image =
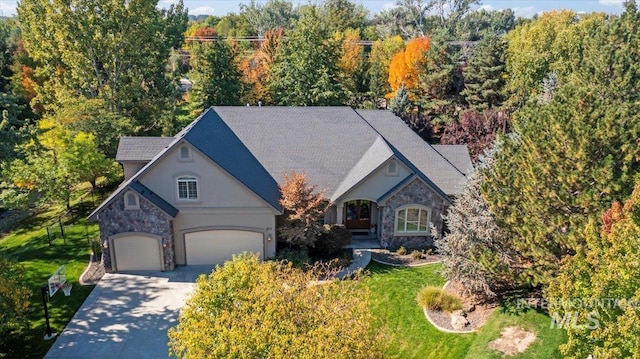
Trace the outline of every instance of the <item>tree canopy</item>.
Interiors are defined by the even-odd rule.
[[[305,272],[286,263],[260,262],[257,257],[246,254],[239,256],[217,268],[208,276],[201,276],[197,281],[195,290],[181,311],[178,326],[169,329],[170,350],[181,358],[264,358],[381,358],[381,338],[378,330],[374,327],[366,290],[356,282],[346,281],[318,283],[318,275],[311,271]]]

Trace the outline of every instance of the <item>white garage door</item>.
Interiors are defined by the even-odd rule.
[[[260,259],[263,259],[263,234],[255,232],[232,230],[214,230],[190,233],[185,234],[186,261],[187,265],[210,264],[221,264],[231,259],[233,254],[238,254],[244,252],[252,252],[260,254]]]
[[[121,271],[152,270],[162,270],[160,241],[156,238],[139,235],[132,235],[130,236],[115,238],[113,241],[116,270]]]

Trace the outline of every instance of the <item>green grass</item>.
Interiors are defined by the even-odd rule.
[[[499,337],[503,328],[511,326],[518,326],[528,331],[533,331],[536,335],[536,341],[523,353],[508,358],[524,359],[543,358],[563,358],[557,347],[566,341],[566,331],[559,329],[550,329],[551,320],[547,315],[539,313],[534,310],[529,310],[519,315],[511,315],[498,308],[493,314],[489,321],[485,324],[477,334],[475,339],[469,349],[469,353],[466,358],[470,359],[479,358],[504,358],[500,354],[488,348],[488,343],[493,340]]]
[[[488,348],[487,343],[499,337],[502,329],[508,326],[517,325],[537,333],[537,339],[525,353],[509,358],[562,358],[556,348],[567,339],[563,330],[550,329],[550,317],[531,310],[519,315],[509,315],[497,309],[489,320],[478,332],[469,334],[451,334],[438,331],[426,319],[416,300],[417,293],[425,286],[442,286],[445,280],[440,274],[441,264],[410,268],[397,268],[373,263],[367,268],[371,274],[364,282],[371,290],[371,303],[373,312],[377,320],[376,325],[384,328],[389,344],[385,357],[402,359],[417,358],[457,359],[462,358],[476,359],[489,358],[503,358],[500,354]]]
[[[14,332],[7,337],[0,338],[0,358],[42,358],[54,341],[43,341],[45,330],[44,311],[40,287],[46,284],[47,280],[61,265],[65,265],[67,280],[73,284],[71,296],[66,298],[60,290],[49,302],[50,323],[54,332],[60,333],[92,290],[94,286],[80,286],[78,281],[88,262],[90,251],[87,238],[95,237],[98,232],[97,225],[82,218],[75,224],[65,226],[66,244],[61,237],[54,240],[53,246],[49,246],[45,225],[65,210],[59,207],[52,207],[37,215],[22,221],[18,227],[0,240],[0,251],[2,255],[20,263],[24,269],[23,275],[27,285],[31,290],[29,314],[29,326]]]

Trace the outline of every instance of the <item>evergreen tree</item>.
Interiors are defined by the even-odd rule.
[[[640,149],[636,144],[640,130],[640,123],[634,121],[639,111],[637,103],[621,102],[616,98],[599,96],[607,90],[596,85],[584,86],[567,82],[559,88],[549,104],[541,107],[535,100],[514,115],[514,129],[518,135],[515,139],[507,141],[498,155],[494,166],[485,173],[483,191],[501,224],[512,231],[514,246],[529,260],[528,281],[532,284],[545,284],[556,275],[560,258],[574,254],[583,243],[575,234],[576,230],[583,227],[586,221],[607,207],[612,201],[628,195],[633,185],[633,177],[640,162]]]
[[[193,83],[191,98],[194,109],[198,113],[203,109],[216,105],[238,105],[241,94],[241,74],[236,66],[233,51],[227,42],[220,39],[211,42],[197,43],[191,45],[191,70],[189,73],[189,77]]]
[[[395,115],[404,119],[411,111],[413,105],[409,99],[409,94],[403,84],[397,91],[395,96],[391,99],[390,103],[389,108]]]
[[[430,50],[425,52],[424,56],[421,60],[418,85],[414,92],[414,97],[419,109],[419,113],[431,119],[432,125],[439,125],[448,123],[457,117],[460,107],[459,102],[459,94],[461,90],[461,74],[452,56],[453,52],[452,47],[445,42],[441,41],[437,42],[433,41]]]
[[[475,170],[468,177],[462,193],[456,198],[455,203],[449,210],[445,218],[449,231],[442,239],[435,241],[439,251],[444,256],[443,265],[443,275],[448,279],[458,282],[466,289],[468,293],[476,297],[480,302],[493,299],[502,292],[511,288],[515,283],[514,279],[520,270],[516,271],[518,257],[516,252],[509,242],[508,232],[498,226],[493,214],[480,191],[482,177]],[[478,168],[485,170],[491,166],[493,153],[499,150],[499,145],[495,147],[478,163]]]
[[[505,73],[505,63],[504,59],[506,43],[500,37],[494,36],[489,36],[480,41],[474,50],[463,72],[464,78],[464,89],[461,93],[462,96],[472,110],[480,111],[493,108],[500,107],[504,99]]]
[[[269,82],[267,86],[271,98],[274,104],[292,106],[329,106],[343,104],[346,100],[346,96],[340,84],[337,63],[339,56],[338,43],[332,41],[327,27],[323,24],[315,6],[308,6],[303,9],[301,17],[297,22],[294,30],[286,34],[285,40],[276,56],[275,62],[270,70]]]
[[[560,259],[575,254],[585,242],[575,233],[614,201],[628,196],[632,189],[635,170],[640,164],[640,148],[636,145],[640,134],[640,123],[634,120],[640,112],[640,104],[635,84],[640,77],[640,27],[639,16],[634,2],[628,2],[624,13],[610,23],[597,25],[595,35],[581,41],[584,58],[573,64],[574,71],[568,75],[559,74],[560,81],[549,103],[542,106],[535,98],[514,115],[513,126],[518,135],[515,140],[506,141],[492,169],[486,172],[483,191],[501,225],[512,231],[515,246],[530,263],[527,280],[532,284],[545,284],[557,274]],[[592,34],[580,27],[573,27],[583,34]]]

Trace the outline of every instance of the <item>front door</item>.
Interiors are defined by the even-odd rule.
[[[344,209],[345,227],[348,229],[365,229],[369,230],[371,223],[371,201],[365,200],[353,200],[345,203]]]

